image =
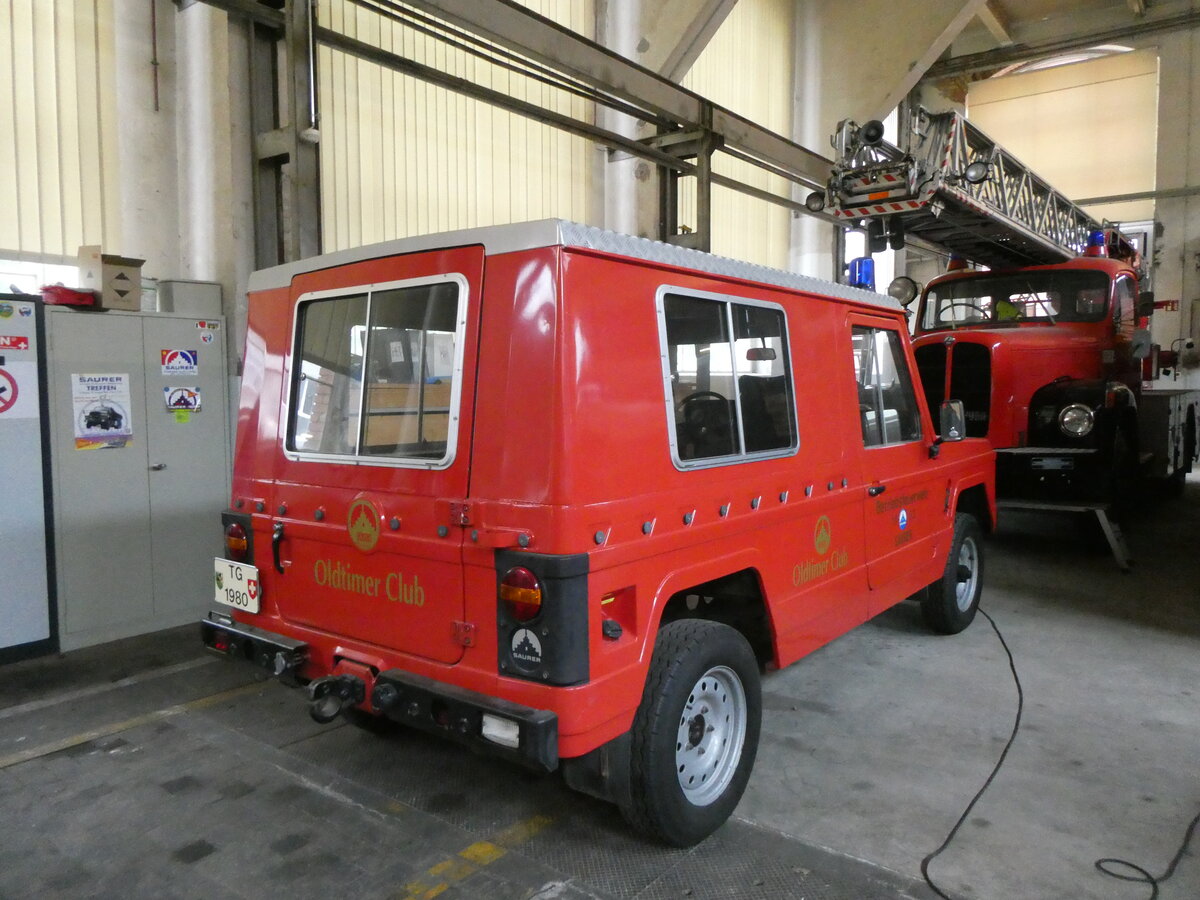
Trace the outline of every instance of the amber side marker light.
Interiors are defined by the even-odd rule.
[[[499,595],[512,617],[521,622],[529,621],[540,613],[542,602],[542,590],[537,578],[531,571],[523,567],[515,567],[507,571],[500,582]]]
[[[247,557],[248,551],[248,539],[244,527],[239,523],[233,522],[226,527],[224,539],[227,557],[238,562],[244,561]]]

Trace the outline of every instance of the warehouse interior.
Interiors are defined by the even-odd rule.
[[[0,178],[11,213],[0,221],[0,805],[10,834],[0,843],[0,897],[1087,898],[1200,897],[1200,790],[1191,770],[1200,741],[1200,475],[1191,474],[1197,418],[1170,420],[1186,457],[1117,503],[1006,502],[980,542],[981,615],[961,635],[930,634],[927,606],[897,600],[784,666],[765,660],[754,770],[726,823],[687,847],[647,838],[618,809],[557,772],[538,771],[329,699],[218,655],[198,624],[213,608],[214,557],[227,555],[229,514],[283,519],[288,507],[247,490],[239,468],[269,432],[284,442],[275,468],[306,461],[287,403],[251,407],[244,386],[283,383],[286,364],[251,304],[309,341],[299,309],[345,290],[329,273],[388,253],[453,248],[491,230],[549,219],[670,246],[645,258],[678,267],[693,252],[723,258],[695,270],[775,286],[827,284],[830,298],[885,291],[894,275],[923,285],[944,274],[952,246],[916,236],[873,246],[867,219],[832,212],[842,183],[837,134],[878,120],[886,142],[908,149],[923,111],[971,123],[1086,216],[1139,236],[1141,393],[1200,391],[1200,4],[1196,0],[14,0],[0,11]],[[491,424],[521,432],[530,395],[559,389],[513,378],[503,410],[476,412],[474,439]],[[282,572],[283,524],[249,536],[260,569]],[[450,486],[434,496],[440,513],[487,532]],[[631,468],[600,436],[579,469]],[[516,559],[532,534],[500,529],[482,543]],[[616,542],[599,502],[588,511],[588,538]],[[492,640],[496,627],[455,622],[454,641]],[[821,350],[801,315],[789,325],[793,347]],[[673,473],[712,479],[719,469],[690,470],[672,435]],[[413,494],[395,468],[381,469],[382,491]],[[409,606],[425,602],[416,578],[395,575]],[[412,517],[376,517],[375,530],[408,533]],[[857,281],[855,258],[871,256],[872,284]],[[607,395],[580,391],[577,415]],[[801,441],[821,442],[822,427],[801,425]],[[775,350],[750,351],[771,375]],[[641,534],[667,530],[648,510]],[[372,275],[366,302],[393,279]]]

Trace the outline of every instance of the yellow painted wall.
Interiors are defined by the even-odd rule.
[[[597,150],[591,142],[428,83],[322,47],[318,58],[320,111],[323,245],[326,252],[416,234],[553,217],[589,222],[594,219],[590,203],[591,167]],[[322,25],[448,73],[591,122],[593,104],[499,68],[342,0],[329,0],[319,6]],[[594,33],[593,0],[532,0],[524,5],[588,37]]]
[[[685,87],[784,136],[791,133],[794,10],[792,0],[740,0],[682,82]],[[787,269],[791,213],[787,209],[722,187],[714,187],[712,207],[712,253]],[[714,156],[716,171],[786,197],[791,182],[719,153]],[[695,225],[695,205],[687,178],[681,184],[680,224]]]
[[[1155,51],[1148,50],[1120,54],[1092,61],[976,82],[969,89],[967,102],[969,119],[1068,197],[1077,199],[1154,190],[1155,185],[1158,59]],[[1087,207],[1091,215],[1116,221],[1139,221],[1153,217],[1153,200]]]
[[[0,217],[0,256],[7,258],[75,257],[80,244],[102,243],[118,233],[117,173],[112,0],[11,0],[0,9],[0,193],[6,210]]]

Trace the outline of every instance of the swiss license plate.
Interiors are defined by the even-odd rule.
[[[261,588],[258,578],[258,570],[255,566],[233,562],[222,558],[214,558],[215,602],[251,613],[258,613],[260,608]]]

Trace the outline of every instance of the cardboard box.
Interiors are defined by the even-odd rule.
[[[79,279],[81,288],[97,292],[100,308],[138,311],[141,307],[141,270],[144,260],[121,257],[102,253],[98,244],[79,247]]]

